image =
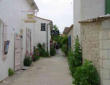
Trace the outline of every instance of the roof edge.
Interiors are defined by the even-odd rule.
[[[84,20],[79,21],[79,23],[86,23],[97,22],[102,21],[106,19],[110,19],[110,14],[106,15],[105,15],[97,17]]]
[[[52,20],[47,19],[36,16],[36,18],[37,18],[48,21],[52,22]]]

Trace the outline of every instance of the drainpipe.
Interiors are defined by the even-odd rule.
[[[48,51],[48,24],[46,25],[47,27],[47,31],[46,29],[47,35],[47,53]]]

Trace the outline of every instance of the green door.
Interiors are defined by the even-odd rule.
[[[110,0],[106,0],[106,2],[105,7],[106,5],[105,10],[105,14],[110,14]]]

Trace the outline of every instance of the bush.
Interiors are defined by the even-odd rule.
[[[67,36],[63,36],[60,41],[61,48],[62,50],[65,54],[66,56],[68,53],[68,48],[67,44],[68,42],[68,37]]]
[[[74,74],[74,80],[75,78],[74,84],[77,85],[99,85],[99,77],[98,73],[96,69],[92,63],[92,62],[86,60],[83,65],[77,68],[75,73]]]
[[[70,71],[72,76],[73,76],[77,66],[76,66],[75,62],[75,58],[73,54],[73,51],[71,49],[68,53],[68,62]]]
[[[43,48],[41,44],[39,42],[37,46],[39,48]]]
[[[30,56],[26,56],[24,60],[24,66],[30,66],[32,64],[32,60]]]
[[[32,59],[35,63],[35,61],[39,60],[40,56],[35,55],[34,54]]]
[[[43,52],[45,53],[41,56],[44,57],[49,57],[49,53],[46,51]]]
[[[82,65],[82,53],[81,46],[80,45],[78,35],[75,41],[75,48],[74,52],[75,62],[76,66],[78,66]]]
[[[37,45],[39,52],[39,56],[46,57],[50,56],[49,55],[48,53],[43,46],[44,45],[39,44]]]
[[[33,61],[37,61],[40,57],[39,55],[38,57],[38,53],[36,48],[34,46],[34,52],[32,58]]]
[[[53,56],[56,54],[56,51],[54,47],[51,47],[50,50],[50,55]]]
[[[75,42],[75,46],[74,51],[70,50],[68,53],[68,58],[69,66],[72,76],[74,76],[74,73],[77,67],[82,65],[82,53],[79,42],[78,37],[77,37]]]
[[[14,75],[14,71],[10,68],[8,70],[8,75],[10,76]]]
[[[68,53],[67,45],[65,44],[63,44],[61,48],[61,49],[65,54],[66,56]]]

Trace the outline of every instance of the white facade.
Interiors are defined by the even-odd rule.
[[[105,13],[105,0],[74,0],[74,36],[79,35],[80,38],[80,26],[79,21],[86,19],[94,18],[100,16],[104,15]]]
[[[108,39],[109,35],[110,27],[109,25],[110,21],[110,17],[109,15],[105,15],[105,1],[107,0],[73,0],[75,1],[74,12],[75,14],[74,19],[74,29],[75,35],[73,36],[79,35],[81,42],[82,45],[83,59],[87,59],[91,61],[93,61],[93,63],[97,69],[100,75],[101,85],[109,85],[110,83],[110,73],[109,66],[110,68],[109,55],[110,51],[109,38]],[[79,22],[80,20],[80,24]]]
[[[8,53],[9,54],[5,55],[6,59],[4,61],[3,58],[4,56],[2,50],[3,46],[1,42],[0,45],[0,70],[1,68],[0,73],[0,81],[4,79],[8,76],[8,69],[10,68],[14,69],[14,43],[15,33],[20,34],[21,28],[23,31],[23,53],[22,53],[23,55],[22,56],[24,57],[26,51],[25,47],[26,43],[25,42],[26,40],[24,34],[25,36],[25,29],[28,28],[29,28],[28,25],[25,24],[24,21],[25,18],[28,10],[34,10],[36,7],[35,6],[31,7],[31,4],[29,4],[31,2],[34,0],[28,0],[29,1],[30,1],[29,3],[27,1],[27,0],[5,0],[0,0],[0,22],[1,26],[2,24],[6,27],[0,26],[0,30],[7,29],[6,40],[9,40],[10,41]],[[1,32],[0,35],[0,41],[3,41],[2,37],[3,37]]]
[[[45,48],[47,51],[47,48],[49,53],[50,51],[50,47],[51,33],[50,35],[51,31],[50,33],[51,29],[51,27],[52,23],[51,25],[52,21],[50,20],[45,19],[38,17],[36,17],[36,20],[34,32],[34,46],[37,46],[38,43],[45,44]],[[46,24],[46,30],[45,31],[41,31],[41,24],[44,23]]]

